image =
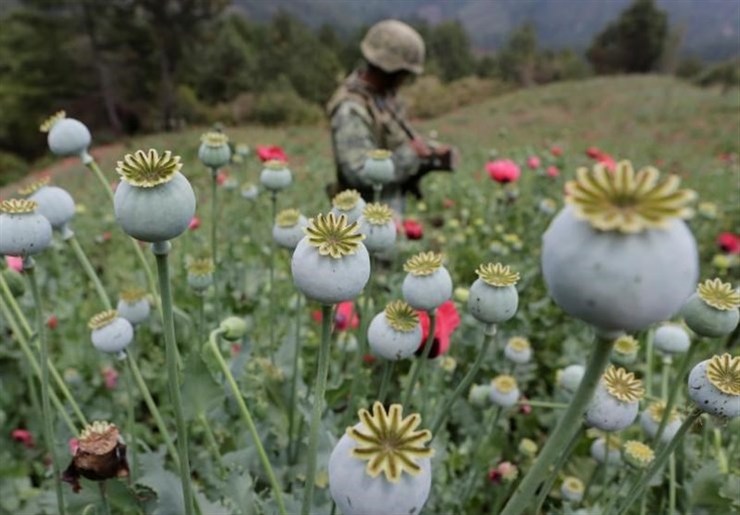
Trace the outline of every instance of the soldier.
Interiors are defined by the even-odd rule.
[[[365,63],[348,76],[329,102],[327,108],[331,123],[333,149],[337,170],[337,183],[330,184],[326,189],[330,196],[347,188],[357,189],[366,200],[372,199],[372,186],[361,179],[361,171],[369,151],[380,148],[391,151],[395,169],[395,180],[383,188],[383,200],[400,212],[403,208],[403,197],[409,192],[420,198],[419,181],[424,175],[434,170],[453,171],[457,160],[457,151],[450,146],[427,142],[407,123],[401,103],[396,95],[399,87],[414,75],[419,75],[423,70],[425,46],[421,37],[413,28],[397,20],[384,20],[371,27],[360,45]]]

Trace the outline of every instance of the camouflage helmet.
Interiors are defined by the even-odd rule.
[[[419,75],[423,70],[423,66],[425,55],[425,47],[424,42],[418,32],[408,25],[397,20],[389,19],[377,23],[369,29],[361,44],[361,53],[367,61],[389,74],[403,70]]]

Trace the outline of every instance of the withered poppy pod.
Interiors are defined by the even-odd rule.
[[[577,179],[566,184],[566,206],[551,223],[544,235],[541,261],[544,278],[551,296],[565,312],[603,330],[633,332],[669,318],[678,311],[694,289],[698,275],[698,254],[695,239],[682,219],[691,216],[692,210],[685,205],[696,197],[692,191],[679,189],[679,178],[673,175],[660,182],[657,169],[646,167],[635,173],[630,161],[621,161],[612,173],[601,163],[591,171],[586,168],[577,169]]]

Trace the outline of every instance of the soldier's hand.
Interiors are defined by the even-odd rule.
[[[429,157],[433,152],[431,148],[428,145],[422,138],[417,137],[410,140],[409,143],[419,158],[424,158]]]

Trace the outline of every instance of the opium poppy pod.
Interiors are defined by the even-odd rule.
[[[349,223],[352,223],[358,220],[362,214],[366,204],[357,190],[350,189],[338,193],[332,200],[332,204],[333,206],[331,211],[336,216],[345,215]]]
[[[90,319],[88,326],[91,330],[91,340],[96,349],[107,353],[116,354],[121,357],[124,351],[133,340],[134,333],[133,327],[129,321],[119,316],[116,310],[109,310],[99,313]]]
[[[291,269],[295,286],[309,298],[327,305],[356,298],[364,288],[370,276],[370,261],[368,251],[362,243],[364,236],[360,233],[356,222],[349,224],[344,215],[337,217],[332,213],[326,215],[320,214],[310,220],[304,237],[298,244],[292,256]]]
[[[371,203],[364,207],[363,212],[358,221],[360,232],[365,235],[364,244],[370,253],[386,252],[393,248],[396,240],[397,231],[395,223],[393,219],[393,212],[390,207],[385,204]]]
[[[500,375],[492,380],[489,395],[490,401],[497,406],[504,408],[508,408],[517,404],[520,396],[520,392],[515,378],[509,375]]]
[[[328,471],[330,493],[343,515],[378,515],[420,513],[429,495],[431,486],[431,457],[434,451],[425,445],[431,438],[430,430],[417,430],[422,418],[417,414],[402,418],[402,407],[398,404],[391,405],[387,412],[381,403],[375,402],[372,413],[364,409],[359,412],[360,422],[347,430],[334,448],[329,459]]]
[[[641,382],[635,378],[633,373],[629,373],[624,369],[611,366],[605,372],[587,409],[585,416],[587,425],[609,432],[618,431],[624,429],[633,423],[637,416],[639,408],[639,400],[643,397],[644,391]]]
[[[612,173],[603,165],[596,165],[593,171],[583,168],[577,170],[577,179],[566,184],[566,206],[554,219],[544,234],[541,262],[544,278],[551,296],[562,309],[571,315],[601,329],[633,332],[670,317],[677,312],[693,290],[698,274],[698,252],[693,235],[682,219],[693,214],[685,205],[696,197],[692,191],[679,189],[679,179],[675,175],[661,182],[655,168],[645,168],[635,173],[629,161],[622,161]]]
[[[146,291],[138,288],[131,288],[122,291],[116,309],[119,316],[127,320],[134,325],[139,324],[147,320],[150,314],[151,308]]]
[[[260,176],[260,182],[263,187],[271,191],[276,192],[280,191],[288,187],[292,182],[292,175],[285,162],[277,160],[271,160],[266,162]]]
[[[688,378],[689,395],[700,410],[715,416],[725,418],[735,418],[740,416],[740,357],[726,353],[722,355],[716,355],[709,359],[701,362],[692,369]]]
[[[510,268],[499,263],[490,263],[480,266],[476,271],[479,277],[470,288],[468,300],[468,308],[473,316],[480,321],[487,324],[501,323],[508,320],[515,315],[518,305],[518,293],[515,286],[519,278],[519,273],[513,272]]]
[[[705,281],[699,285],[695,293],[691,296],[683,307],[681,313],[690,329],[701,336],[712,337],[723,336],[732,332],[738,324],[740,317],[740,292],[728,283],[724,283],[719,279]]]
[[[666,405],[664,401],[657,401],[650,404],[647,408],[643,410],[640,416],[640,425],[647,435],[652,439],[657,434],[661,421],[665,415]],[[682,421],[677,411],[673,408],[668,416],[667,422],[661,435],[661,441],[667,443],[671,440],[681,426]]]
[[[56,155],[61,156],[79,155],[83,159],[88,157],[88,149],[91,143],[91,134],[87,127],[81,122],[72,118],[67,118],[65,111],[60,111],[48,119],[41,125],[40,131],[48,133],[47,139],[50,150]]]
[[[193,259],[187,266],[187,281],[189,286],[198,293],[202,294],[206,290],[213,284],[213,275],[215,270],[215,266],[211,258],[201,258],[199,259]]]
[[[103,481],[119,477],[126,477],[130,474],[126,456],[126,446],[116,426],[107,422],[96,421],[86,426],[79,436],[77,445],[71,463],[62,475],[62,481],[70,483],[76,493],[82,488],[78,478],[82,477],[94,481]]]
[[[140,150],[133,154],[126,155],[123,161],[118,162],[117,171],[122,179],[116,190],[114,198],[114,207],[117,221],[126,233],[136,239],[152,243],[168,241],[178,236],[187,229],[195,212],[196,202],[193,190],[188,180],[180,172],[182,165],[179,156],[174,156],[167,150],[160,156],[156,150],[151,149],[147,152]]]
[[[395,174],[395,167],[391,158],[392,154],[389,150],[377,149],[369,152],[368,157],[365,162],[360,176],[368,183],[382,185],[387,184],[393,181]]]
[[[592,444],[590,448],[590,454],[598,463],[603,464],[608,461],[608,465],[618,465],[622,463],[620,448],[621,444],[621,440],[616,436],[610,436],[608,443],[608,446],[605,438],[597,438]]]
[[[422,331],[418,315],[415,310],[405,302],[398,300],[387,305],[384,311],[376,315],[371,322],[368,331],[368,343],[374,354],[388,360],[399,360],[411,357],[418,348],[422,335]]]
[[[427,311],[432,311],[449,299],[452,294],[452,281],[449,273],[442,263],[442,255],[431,252],[422,252],[410,258],[404,265],[404,269],[407,273],[402,284],[402,294],[407,303],[416,309]]]
[[[526,364],[532,359],[532,350],[530,342],[526,338],[520,337],[514,337],[509,339],[504,349],[504,354],[507,359],[517,364]]]
[[[275,222],[272,230],[273,238],[280,247],[293,250],[305,235],[304,230],[308,224],[307,219],[296,209],[286,209],[277,214]]]
[[[681,325],[673,323],[664,323],[655,330],[654,337],[654,342],[655,348],[664,353],[669,354],[677,354],[686,352],[690,346],[690,336],[686,329]]]
[[[44,216],[37,212],[37,203],[30,200],[11,199],[0,202],[0,254],[5,255],[25,257],[42,252],[50,245],[52,237],[52,228],[49,222]]]
[[[201,144],[198,151],[198,156],[202,163],[209,168],[216,169],[220,168],[228,164],[231,159],[231,150],[228,142],[228,138],[226,134],[214,131],[206,133],[201,136]]]
[[[35,182],[19,192],[38,204],[37,212],[44,216],[50,223],[54,230],[61,231],[65,226],[71,222],[76,212],[75,203],[71,195],[64,189],[54,186],[49,186],[49,179],[45,178]]]

